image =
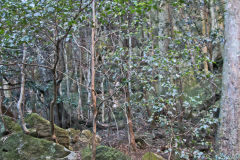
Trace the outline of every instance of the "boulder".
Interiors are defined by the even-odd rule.
[[[12,117],[7,116],[3,116],[4,121],[7,128],[10,133],[11,133],[15,132],[20,131],[22,130],[20,125],[17,123],[15,121]]]
[[[71,128],[72,129],[68,129],[71,141],[71,144],[70,144],[74,151],[75,150],[81,150],[87,147],[91,147],[92,141],[92,134],[90,130],[84,130],[81,132],[80,130],[76,130]],[[99,145],[101,141],[101,137],[98,135],[96,135],[96,144]]]
[[[43,118],[37,114],[35,113],[33,113],[29,115],[25,118],[26,123],[28,128],[31,128],[36,130],[37,137],[42,138],[49,140],[52,140],[51,135],[51,131],[50,122],[47,120]],[[57,139],[58,143],[66,147],[67,148],[69,148],[70,142],[69,132],[68,131],[61,128],[55,125],[55,132]]]
[[[69,135],[70,141],[70,143],[76,143],[78,141],[81,134],[81,131],[80,130],[76,130],[72,128],[68,128],[70,129],[67,129]]]
[[[1,138],[0,143],[0,159],[3,160],[36,160],[57,159],[68,159],[68,160],[72,159],[72,160],[76,159],[76,154],[67,149],[63,146],[57,144],[51,141],[46,141],[48,140],[36,138],[29,135],[27,135],[20,131],[21,132],[16,132],[8,135]]]
[[[148,152],[144,154],[142,158],[142,160],[167,160],[161,156],[151,152]]]

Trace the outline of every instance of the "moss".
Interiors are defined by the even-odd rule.
[[[90,139],[92,136],[92,134],[90,130],[83,130],[82,133],[86,138]]]
[[[48,140],[52,140],[51,137],[51,131],[50,122],[47,120],[43,118],[37,114],[35,113],[31,113],[33,114],[28,115],[25,119],[26,122],[29,127],[32,128],[36,129],[37,136],[41,138],[44,138]],[[58,143],[66,147],[67,148],[69,148],[70,140],[68,131],[61,128],[55,125],[55,132],[57,139]]]
[[[14,119],[8,116],[3,116],[4,121],[7,128],[10,133],[21,131],[21,126],[13,120]]]
[[[69,128],[68,131],[70,136],[74,136],[73,137],[77,135],[79,136],[81,133],[81,131],[80,130],[76,130],[73,128]]]
[[[76,143],[78,140],[80,136],[81,132],[80,130],[76,130],[72,128],[70,128],[66,131],[68,131],[71,142],[72,143]]]
[[[1,144],[0,149],[0,159],[3,160],[29,160],[27,159],[36,160],[34,159],[39,160],[43,159],[45,160],[47,157],[51,159],[56,159],[63,158],[69,155],[71,152],[67,150],[62,146],[46,140],[45,139],[41,139],[35,138],[29,135],[27,135],[21,132],[17,132],[9,135],[8,136],[1,139],[0,144]]]
[[[148,152],[143,155],[142,160],[166,160],[161,156],[151,152]]]
[[[97,148],[96,155],[96,159],[99,160],[130,160],[130,158],[123,153],[119,151],[116,149],[105,146],[98,146]],[[91,160],[91,151],[88,146],[87,148],[86,148],[81,151],[82,157],[83,160]]]

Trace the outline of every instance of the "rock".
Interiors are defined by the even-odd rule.
[[[138,148],[141,149],[146,149],[148,145],[146,141],[145,140],[145,136],[140,136],[136,135],[135,137],[135,141],[137,145]]]
[[[17,132],[17,131],[21,131],[22,130],[20,125],[19,124],[15,122],[13,118],[8,116],[3,116],[4,121],[7,128],[10,133]]]
[[[22,132],[16,132],[1,138],[0,143],[0,159],[3,160],[36,160],[57,159],[70,160],[70,159],[74,160],[76,156],[77,155],[73,152],[69,151],[69,150],[62,146],[47,140],[43,139],[36,138],[29,135],[27,135]]]
[[[77,141],[78,141],[78,148],[81,149],[88,147],[90,147],[92,143],[92,136],[93,136],[90,130],[83,130],[80,135],[80,136]],[[98,135],[96,135],[96,144],[99,145],[101,141],[101,137]]]
[[[70,143],[76,143],[78,141],[81,134],[81,131],[80,130],[76,130],[72,128],[71,128],[67,129],[67,130],[69,134],[70,139]]]
[[[82,133],[86,138],[90,139],[92,136],[92,134],[90,130],[83,130]]]
[[[33,129],[37,129],[36,130],[37,137],[42,138],[49,140],[52,140],[51,136],[51,132],[50,123],[49,121],[43,118],[37,114],[35,113],[31,113],[33,114],[28,115],[25,119],[27,126]],[[66,147],[67,148],[69,148],[70,142],[69,132],[68,131],[61,128],[55,125],[55,132],[57,139],[58,143]]]
[[[96,152],[96,159],[99,160],[130,160],[130,157],[126,156],[125,154],[121,152],[116,149],[110,147],[104,146],[98,146]],[[87,147],[81,151],[82,159],[83,160],[91,160],[91,149],[90,151],[89,147]]]
[[[142,160],[167,160],[161,156],[151,152],[148,152],[144,154],[142,158]]]

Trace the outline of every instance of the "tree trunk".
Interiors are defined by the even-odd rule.
[[[207,27],[206,20],[207,22],[206,11],[206,6],[204,2],[204,0],[202,0],[202,4],[203,4],[201,11],[202,25],[202,33],[203,37],[206,37],[207,35]],[[206,56],[207,58],[208,48],[207,50],[207,45],[205,42],[203,45],[202,52],[205,58]],[[208,74],[209,70],[208,68],[208,64],[207,60],[204,60],[203,65],[204,63],[204,68],[205,74]]]
[[[24,70],[25,72],[25,67],[24,63],[26,62],[26,53],[27,51],[26,44],[23,44],[24,50],[23,48],[23,53],[22,64],[23,62],[21,69],[21,84],[20,95],[17,105],[18,112],[18,116],[20,120],[20,124],[22,129],[24,132],[24,133],[28,134],[29,132],[29,131],[26,127],[26,125],[24,119],[24,115],[22,109],[23,100],[25,95],[25,75]]]
[[[88,61],[91,61],[88,59],[90,59],[87,53],[88,68],[87,71],[87,77],[86,86],[88,87],[87,90],[88,94],[87,95],[87,104],[89,105],[88,108],[89,106],[88,111],[88,119],[91,119],[92,117],[92,111],[90,106],[91,102],[91,91],[90,87],[91,89],[90,83],[91,85],[91,68],[90,64],[92,64]]]
[[[128,89],[129,89],[128,84],[126,88],[125,88],[126,103],[127,101],[126,108],[126,115],[128,126],[129,132],[130,138],[129,136],[130,140],[129,139],[130,143],[130,144],[134,152],[135,150],[136,152],[135,134],[134,136],[133,125],[131,115],[130,99],[130,93]]]
[[[105,98],[104,87],[104,83],[105,79],[103,74],[102,73],[103,78],[101,84],[101,88],[102,92],[101,90],[102,94],[101,93],[102,96],[102,100],[106,99]],[[103,102],[102,107],[102,123],[106,122],[105,121],[105,102]]]
[[[0,90],[0,117],[4,126],[5,132],[8,132],[8,128],[6,127],[5,122],[3,116],[3,110],[2,106],[4,97],[3,92],[3,90]],[[3,87],[2,85],[0,89],[3,89]]]
[[[95,6],[95,0],[93,0],[92,5],[93,26],[92,29],[92,38],[91,55],[91,88],[92,101],[93,113],[93,128],[92,145],[92,160],[95,160],[96,158],[96,135],[97,113],[98,112],[97,109],[96,95],[95,88],[95,41],[96,23]]]
[[[231,159],[240,158],[234,157],[240,155],[240,122],[240,74],[239,70],[240,62],[240,57],[239,53],[240,49],[240,0],[229,0],[226,2],[225,25],[225,48],[223,56],[224,61],[223,70],[222,95],[220,117],[220,126],[218,136],[219,153],[224,154],[231,157]]]
[[[11,98],[11,90],[8,88],[10,88],[7,81],[3,78],[2,81],[3,85],[3,89],[4,91],[3,92],[5,97],[7,98]]]
[[[50,120],[51,132],[51,136],[53,141],[57,142],[56,135],[55,136],[54,120],[54,107],[56,104],[58,93],[59,84],[58,83],[60,82],[57,82],[57,66],[59,62],[60,50],[60,43],[63,41],[61,40],[57,40],[57,42],[55,46],[55,54],[54,65],[52,69],[53,77],[53,100],[51,101],[50,108]],[[57,33],[56,34],[57,36]]]
[[[77,79],[78,95],[78,101],[77,114],[78,120],[83,119],[83,114],[82,101],[81,97],[82,99],[81,89],[82,91],[82,73],[83,75],[81,66],[82,62],[82,53],[80,48],[79,51],[80,49],[79,58],[79,64],[80,62],[79,68],[76,60],[75,63],[75,75],[76,73],[75,77],[78,77],[75,79]],[[77,59],[77,56],[75,56],[75,59]],[[77,73],[79,73],[79,77],[78,75]]]
[[[69,108],[70,106],[69,102],[70,98],[70,83],[69,78],[70,74],[69,76],[68,60],[68,54],[67,56],[69,49],[70,51],[69,47],[71,46],[67,46],[67,52],[66,49],[64,49],[65,53],[63,57],[64,58],[65,66],[65,72],[67,73],[66,80],[66,84],[67,98],[68,99],[66,104],[66,108],[69,109],[71,108]]]
[[[128,27],[129,25],[128,34],[129,38],[128,59],[128,63],[127,61],[128,68],[127,75],[128,83],[126,87],[126,103],[127,101],[126,110],[126,115],[127,119],[130,138],[130,143],[132,148],[135,153],[136,150],[136,146],[134,133],[133,128],[133,123],[132,123],[130,102],[132,91],[132,85],[131,80],[132,72],[131,74],[132,64],[132,58],[133,54],[132,47],[132,38],[130,29],[131,27],[131,18],[128,14]]]

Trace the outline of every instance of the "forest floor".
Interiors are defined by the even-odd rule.
[[[167,154],[163,152],[166,150],[167,143],[166,145],[166,136],[160,133],[159,131],[151,129],[148,124],[144,124],[146,125],[140,125],[136,127],[135,128],[135,137],[137,145],[137,149],[136,152],[131,151],[130,144],[129,146],[127,127],[118,131],[117,133],[117,130],[101,130],[97,133],[101,136],[102,140],[102,144],[108,146],[115,148],[130,156],[133,160],[141,160],[143,155],[148,152],[152,152],[162,156],[163,157],[167,159]]]

